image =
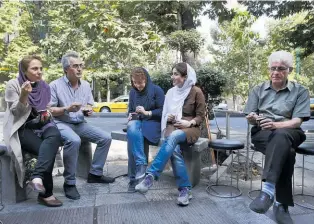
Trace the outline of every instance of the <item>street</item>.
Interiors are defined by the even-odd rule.
[[[97,127],[99,127],[103,130],[108,132],[121,130],[126,127],[127,122],[127,118],[125,117],[112,117],[114,116],[106,117],[98,117],[94,117],[87,118],[85,119],[91,124]],[[238,132],[245,133],[247,130],[247,126],[246,119],[243,117],[231,117],[230,120],[230,126],[232,131],[236,131]],[[303,123],[302,125],[302,129],[305,130],[314,130],[314,119],[310,119],[309,121]],[[224,117],[218,117],[217,120],[218,127],[221,129],[225,129],[226,127],[226,118]],[[210,120],[211,131],[215,131],[217,130],[217,126],[215,120]],[[2,128],[2,121],[3,117],[1,117],[0,122],[0,127]],[[2,130],[0,132],[0,139],[2,139]]]
[[[123,117],[90,117],[92,118],[87,118],[88,122],[93,125],[99,127],[104,130],[108,132],[121,130],[126,127],[127,122],[127,118]],[[245,133],[247,130],[247,123],[245,118],[243,117],[231,117],[230,120],[230,126],[232,131],[236,131],[238,132]],[[302,125],[302,129],[305,130],[314,130],[314,119],[310,119],[309,121],[303,123]],[[224,117],[218,117],[217,120],[218,127],[221,129],[225,129],[226,127],[226,118]],[[215,121],[211,120],[210,122],[211,130],[217,130],[217,126]]]

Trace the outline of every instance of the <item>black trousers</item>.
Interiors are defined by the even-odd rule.
[[[295,157],[296,155],[295,150],[306,138],[305,134],[301,128],[287,128],[272,130],[262,130],[257,127],[252,127],[252,141],[255,146],[261,152],[265,155],[265,164],[263,173],[262,180],[276,184],[276,200],[281,203],[290,206],[294,205],[293,201],[292,184],[292,176],[294,171]]]
[[[37,156],[37,163],[34,171],[32,175],[31,179],[37,178],[41,178],[43,180],[43,184],[46,190],[45,194],[40,194],[40,196],[45,198],[50,197],[53,193],[53,182],[52,173],[56,155],[59,147],[61,144],[61,136],[59,130],[54,126],[46,129],[43,133],[41,137],[38,137],[32,130],[27,128],[23,128],[19,129],[19,137],[21,145],[22,150]]]

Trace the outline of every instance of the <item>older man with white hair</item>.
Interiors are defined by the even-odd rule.
[[[251,132],[252,141],[257,149],[265,154],[265,164],[262,178],[263,182],[263,186],[259,196],[254,199],[250,205],[250,209],[258,213],[266,213],[270,206],[274,203],[273,211],[278,223],[293,223],[288,210],[288,206],[293,206],[292,183],[292,177],[294,169],[295,157],[295,149],[307,138],[300,127],[303,121],[307,121],[310,116],[310,99],[308,90],[300,84],[288,80],[288,76],[291,72],[293,68],[293,56],[288,52],[282,51],[278,51],[271,54],[268,61],[270,76],[270,80],[256,86],[251,91],[244,111],[247,115],[246,117],[249,123],[253,125]]]

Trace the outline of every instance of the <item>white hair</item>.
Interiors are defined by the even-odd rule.
[[[286,66],[290,68],[293,67],[293,55],[291,53],[284,51],[276,51],[271,54],[268,59],[268,66],[270,67],[272,63],[276,62],[280,62],[285,64]]]
[[[70,51],[63,55],[61,61],[63,68],[64,72],[69,66],[70,68],[70,63],[69,58],[80,58],[78,53],[74,51]]]

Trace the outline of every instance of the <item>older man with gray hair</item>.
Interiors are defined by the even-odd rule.
[[[63,152],[64,166],[64,176],[65,180],[64,185],[64,189],[66,197],[76,200],[80,198],[80,195],[76,187],[76,180],[75,175],[79,150],[81,143],[81,138],[94,143],[97,144],[87,181],[89,183],[110,183],[114,182],[114,178],[103,176],[103,169],[111,143],[111,138],[110,134],[88,124],[84,118],[84,115],[89,117],[92,113],[92,109],[91,107],[94,103],[93,97],[89,83],[81,79],[84,65],[77,52],[69,52],[62,57],[62,64],[65,75],[50,83],[51,91],[51,112],[54,117],[57,126],[61,134],[64,144]]]
[[[250,209],[258,213],[266,213],[275,200],[273,211],[278,223],[293,223],[288,210],[288,206],[293,206],[292,183],[292,177],[294,169],[295,157],[295,149],[307,138],[300,127],[303,121],[307,121],[310,116],[310,99],[308,90],[298,83],[288,80],[288,76],[291,72],[293,68],[293,57],[289,52],[281,51],[277,51],[270,55],[268,63],[270,75],[270,80],[256,86],[251,91],[244,111],[247,115],[246,117],[249,123],[253,125],[251,132],[252,141],[257,149],[265,154],[265,164],[262,178],[263,182],[263,186],[259,196],[254,199],[250,205]]]

